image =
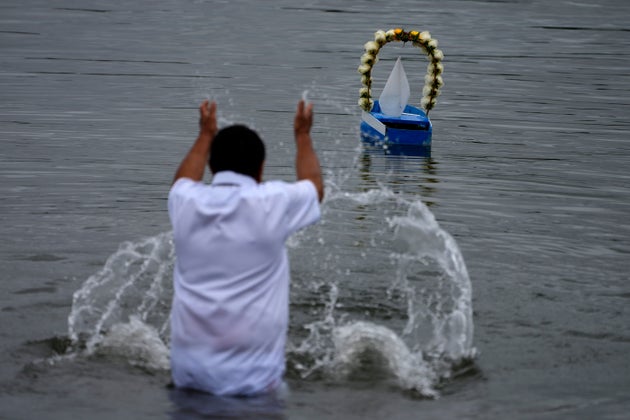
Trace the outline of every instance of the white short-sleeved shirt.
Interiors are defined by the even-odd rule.
[[[281,383],[285,365],[284,353],[288,322],[289,267],[285,241],[292,233],[319,220],[320,212],[317,192],[313,182],[306,180],[291,183],[275,181],[258,184],[253,178],[230,171],[223,171],[214,175],[211,186],[185,178],[178,179],[171,188],[168,199],[168,209],[173,229],[176,257],[174,272],[174,293],[171,316],[171,360],[172,376],[176,386],[199,389],[218,395],[251,395],[271,390]]]

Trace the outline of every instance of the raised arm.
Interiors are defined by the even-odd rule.
[[[300,180],[307,179],[313,182],[317,190],[319,202],[322,201],[324,194],[324,188],[319,161],[312,144],[310,133],[313,121],[312,103],[306,106],[303,100],[299,101],[295,116],[294,125],[294,130],[296,146],[296,159],[295,163],[297,179]]]
[[[180,178],[189,178],[196,181],[201,181],[207,166],[210,152],[210,147],[213,139],[217,132],[216,111],[216,103],[206,100],[201,105],[199,109],[200,115],[200,132],[195,142],[181,163],[174,177],[173,184]]]

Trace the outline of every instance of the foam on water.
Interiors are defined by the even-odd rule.
[[[474,356],[471,287],[464,261],[455,240],[439,226],[430,210],[417,198],[395,193],[384,187],[357,193],[349,193],[329,184],[321,227],[302,232],[288,242],[293,257],[295,253],[307,272],[292,284],[292,294],[299,300],[315,300],[324,307],[316,319],[302,326],[307,333],[303,337],[290,336],[287,352],[289,367],[303,378],[327,376],[337,378],[350,377],[358,371],[372,368],[363,363],[366,354],[377,357],[380,366],[402,389],[413,390],[426,397],[436,397],[439,382],[450,376],[453,365]],[[168,335],[174,253],[171,232],[136,241],[123,243],[98,272],[91,276],[75,294],[68,322],[69,335],[77,348],[85,348],[84,352],[124,358],[131,364],[152,370],[168,369]],[[343,210],[357,205],[372,215],[374,224],[365,234],[369,236],[361,251],[351,249],[354,260],[372,260],[383,271],[379,274],[387,282],[381,296],[367,296],[356,301],[342,302],[341,295],[353,295],[346,290],[351,284],[341,280],[353,275],[355,261],[340,259],[325,241],[334,241],[323,230],[338,217],[345,217]],[[377,316],[357,317],[352,311],[363,304],[362,299],[374,299],[400,309],[400,322],[389,322]],[[318,247],[322,255],[310,256],[314,246]],[[307,287],[318,289],[318,295],[311,297]],[[338,247],[353,248],[339,239]],[[319,291],[323,286],[329,291],[322,297]],[[308,260],[317,265],[317,269],[308,267]]]
[[[125,358],[132,364],[150,370],[168,370],[170,367],[170,353],[168,348],[155,328],[145,323],[136,316],[131,316],[129,322],[114,324],[110,330],[102,338],[94,350],[99,354],[104,355],[113,355]]]
[[[412,352],[400,336],[388,328],[371,322],[357,321],[335,328],[333,332],[333,340],[336,351],[331,364],[332,371],[341,376],[348,376],[354,371],[361,368],[360,364],[363,355],[371,353],[380,357],[386,363],[382,367],[388,370],[397,380],[402,389],[413,390],[427,397],[434,397],[438,395],[434,388],[437,379],[435,370],[423,358],[421,352]]]

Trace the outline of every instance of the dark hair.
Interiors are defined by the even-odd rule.
[[[230,170],[257,179],[261,167],[265,158],[265,145],[256,132],[243,125],[233,125],[219,130],[212,142],[209,161],[210,170],[214,173]]]

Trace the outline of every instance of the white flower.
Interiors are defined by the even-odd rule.
[[[432,57],[434,61],[439,61],[443,60],[444,56],[443,52],[441,50],[437,49],[436,48],[433,52]]]
[[[366,86],[370,86],[371,84],[371,79],[369,75],[367,74],[362,74],[361,80],[362,84]]]
[[[395,39],[396,36],[394,31],[393,29],[386,31],[386,39],[387,41],[391,41]]]
[[[430,49],[437,49],[438,45],[438,41],[435,39],[431,39],[427,41],[427,47]]]
[[[369,74],[372,68],[371,66],[366,64],[363,64],[359,66],[357,70],[360,74],[364,75]]]
[[[438,98],[436,97],[440,96],[440,90],[438,89],[433,89],[430,95],[426,95],[426,96],[430,96],[432,98]]]
[[[370,111],[371,110],[373,105],[373,101],[367,98],[360,98],[358,102],[359,105],[362,109],[366,111]]]
[[[441,63],[437,62],[432,62],[428,64],[427,69],[427,73],[428,73],[434,76],[439,75],[443,73],[443,66]]]
[[[429,74],[425,75],[425,84],[428,85],[434,85],[438,87],[439,88],[443,86],[444,84],[442,77],[439,75],[434,75]]]
[[[418,39],[421,43],[424,43],[430,40],[431,40],[431,36],[429,32],[428,31],[424,31],[419,34]]]
[[[372,41],[368,41],[364,46],[365,51],[369,54],[374,55],[376,55],[378,52],[380,47],[379,46],[376,42]]]
[[[430,85],[425,85],[422,92],[423,96],[429,96],[432,94],[433,90],[432,86]]]
[[[423,97],[421,101],[421,105],[425,110],[429,110],[433,108],[436,102],[435,98],[425,97]]]
[[[381,30],[379,30],[375,32],[375,42],[380,46],[382,46],[387,43],[387,37],[385,32]]]
[[[360,97],[363,98],[367,98],[369,96],[370,92],[369,88],[365,87],[362,87],[359,92],[360,92]]]
[[[426,42],[424,43],[418,42],[414,42],[414,45],[421,48],[423,51],[424,52],[428,54],[427,46]]]
[[[372,66],[373,65],[377,62],[377,57],[371,54],[367,53],[366,53],[361,56],[361,63],[364,64]]]

